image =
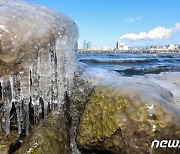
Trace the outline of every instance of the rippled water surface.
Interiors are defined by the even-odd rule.
[[[78,55],[79,56],[80,64],[85,66],[89,68],[93,67],[101,68],[112,71],[115,71],[119,73],[124,76],[142,75],[149,74],[158,74],[162,72],[180,72],[180,54],[143,54],[123,53],[111,53],[113,54],[107,53],[99,54],[93,53],[87,54],[83,53]]]

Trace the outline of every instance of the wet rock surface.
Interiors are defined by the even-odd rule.
[[[15,154],[30,153],[35,154],[33,153],[40,154],[69,154],[71,153],[70,146],[69,134],[68,121],[67,117],[64,114],[63,116],[61,111],[55,111],[49,115],[48,116],[46,119],[42,121],[40,125],[35,128],[34,129],[31,133],[24,141],[20,148],[16,151],[15,150]]]
[[[90,95],[93,90],[94,86],[91,84],[86,80],[80,79],[82,78],[77,78],[75,81],[75,86],[73,90],[73,95],[69,99],[70,104],[69,105],[69,111],[71,120],[70,135],[70,141],[72,152],[72,153],[76,154],[80,154],[80,152],[77,146],[76,139],[77,129],[80,122],[80,118],[83,113],[83,112],[88,101]]]
[[[0,80],[0,121],[1,126],[0,130],[3,130],[6,134],[10,133],[12,126],[16,123],[18,134],[20,134],[24,131],[28,136],[30,127],[30,121],[32,121],[36,124],[53,110],[57,107],[64,105],[66,93],[71,96],[75,73],[77,72],[75,50],[77,49],[76,42],[78,38],[78,29],[74,21],[61,13],[56,12],[46,7],[28,3],[23,1],[9,0],[0,0]],[[10,114],[15,107],[14,113]]]
[[[12,146],[16,144],[19,140],[20,138],[18,134],[16,133],[18,132],[13,131],[15,132],[12,132],[8,135],[6,135],[2,132],[0,132],[0,154],[8,154],[10,151]]]
[[[78,130],[77,139],[78,144],[83,153],[91,152],[100,153],[104,152],[111,153],[173,153],[171,152],[177,153],[179,149],[177,148],[151,148],[151,144],[153,140],[178,140],[180,137],[180,123],[179,115],[180,111],[178,106],[174,105],[172,100],[172,96],[167,90],[160,87],[161,91],[157,90],[158,86],[156,85],[148,85],[148,83],[144,83],[138,84],[138,81],[122,81],[122,82],[118,80],[108,81],[107,80],[98,84],[93,91],[82,115],[81,118]],[[165,101],[168,100],[169,102]]]
[[[68,116],[65,116],[65,110],[60,108],[65,105],[66,97],[72,95],[72,88],[74,85],[74,78],[77,71],[76,58],[75,54],[76,52],[77,46],[76,42],[78,38],[78,28],[74,21],[61,13],[52,10],[46,7],[28,3],[24,1],[14,0],[0,0],[0,83],[0,153],[8,152],[27,153],[28,151],[31,153],[69,153],[70,149],[69,137],[67,132],[69,131],[67,120]],[[22,147],[21,146],[25,136],[28,136],[25,141]],[[30,135],[29,134],[34,126],[37,126]],[[56,112],[57,109],[62,109],[60,114]],[[45,121],[41,122],[45,117]],[[49,116],[47,115],[53,113]]]

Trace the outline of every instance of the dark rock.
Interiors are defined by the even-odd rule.
[[[4,133],[0,131],[0,154],[8,154],[10,150],[10,147],[18,142],[19,138],[19,134],[18,136],[17,132],[12,131],[9,135],[5,135]]]
[[[80,153],[80,152],[77,146],[76,140],[77,128],[80,122],[80,116],[82,115],[89,97],[94,87],[85,80],[81,79],[77,77],[75,81],[75,85],[73,90],[73,94],[71,98],[69,98],[70,105],[69,110],[70,115],[71,119],[70,137],[71,145],[72,152],[77,154]]]

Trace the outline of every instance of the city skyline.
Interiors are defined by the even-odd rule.
[[[92,41],[86,40],[85,39],[82,43],[78,41],[78,49],[101,49],[106,48],[105,51],[108,48],[112,50],[122,48],[122,50],[126,50],[135,48],[146,49],[156,47],[163,49],[167,48],[168,50],[168,47],[173,47],[172,49],[177,49],[174,47],[179,47],[177,48],[180,49],[180,43],[178,44],[171,44],[173,43],[167,44],[163,44],[165,45],[159,44],[151,44],[151,45],[149,44],[138,46],[139,45],[135,46],[129,46],[120,39],[117,42],[116,41],[114,46],[105,46],[107,45],[99,46],[93,46],[92,48]]]
[[[123,42],[122,41],[120,38],[116,43],[115,47],[109,46],[103,45],[105,46],[98,46],[92,47],[92,42],[90,41],[84,40],[83,42],[83,46],[78,40],[78,49],[83,50],[89,50],[87,51],[93,50],[91,51],[96,50],[106,50],[104,51],[110,50],[108,51],[116,50],[120,50],[124,51],[136,49],[147,49],[164,50],[177,50],[175,49],[179,50],[180,48],[180,44],[168,44],[164,45],[160,44],[152,45],[147,45],[147,44],[144,46],[129,46]]]
[[[73,19],[79,27],[80,35],[79,42],[83,42],[85,40],[92,40],[92,47],[105,45],[115,47],[115,42],[117,42],[119,38],[124,40],[122,41],[130,46],[145,46],[146,44],[151,45],[155,45],[180,44],[180,30],[179,26],[180,20],[179,11],[180,1],[176,0],[153,0],[149,1],[139,0],[129,0],[125,1],[111,0],[112,1],[106,0],[93,0],[89,1],[79,0],[76,1],[72,0],[54,0],[53,2],[49,0],[27,0],[27,1],[47,6],[59,12],[62,12]]]

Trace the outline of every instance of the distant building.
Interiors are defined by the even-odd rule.
[[[116,45],[116,49],[119,50],[128,50],[128,46],[126,45],[124,44],[126,43],[123,43],[119,41],[118,41]]]
[[[156,46],[151,46],[150,49],[153,50],[162,50],[163,48],[163,46],[159,45],[154,45]]]
[[[87,44],[87,49],[91,49],[91,41],[88,41]]]
[[[83,47],[85,49],[91,49],[91,41],[84,40]]]
[[[179,49],[179,45],[176,44],[175,47],[175,49]]]
[[[83,47],[85,49],[87,49],[87,42],[88,41],[84,40]]]
[[[168,48],[170,50],[174,50],[176,46],[174,44],[170,44]]]
[[[180,49],[180,47],[177,43],[176,45],[174,44],[170,44],[168,47],[169,51],[170,50]]]
[[[162,48],[163,50],[167,50],[169,48],[167,46],[163,46]]]

